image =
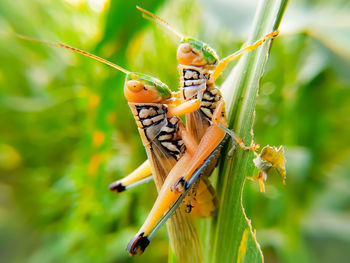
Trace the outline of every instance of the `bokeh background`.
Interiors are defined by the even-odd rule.
[[[111,0],[1,0],[0,5],[0,262],[166,262],[169,249],[165,228],[158,234],[142,257],[130,258],[124,250],[128,242],[142,224],[156,197],[154,183],[147,183],[118,196],[108,191],[109,183],[128,174],[146,158],[134,121],[122,93],[124,74],[88,58],[63,50],[23,41],[15,37],[15,32],[44,40],[67,43],[108,59],[132,71],[143,72],[157,77],[176,90],[178,86],[175,54],[178,41],[177,37],[144,19],[135,8],[136,4],[160,14],[186,35],[194,36],[210,44],[222,58],[240,48],[247,38],[258,1],[200,0],[137,1]],[[266,262],[348,262],[350,255],[350,48],[350,5],[347,0],[325,1],[298,0],[290,2],[280,28],[282,34],[274,41],[266,71],[262,81],[256,110],[255,141],[263,145],[285,145],[287,157],[287,184],[283,187],[280,178],[269,178],[265,194],[260,193],[257,183],[248,181],[245,188],[244,203],[248,217],[252,219]],[[229,68],[218,82],[222,82],[229,73]]]

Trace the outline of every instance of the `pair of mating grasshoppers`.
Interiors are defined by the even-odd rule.
[[[159,228],[168,220],[168,229],[171,242],[176,255],[180,258],[186,257],[185,251],[196,249],[198,238],[194,227],[188,214],[204,217],[210,216],[215,212],[218,203],[214,189],[209,182],[208,177],[216,166],[218,157],[221,149],[230,136],[242,148],[246,150],[255,150],[256,146],[246,147],[241,139],[228,130],[224,110],[225,105],[219,89],[215,86],[215,82],[228,63],[255,49],[268,39],[278,35],[278,31],[269,33],[253,44],[245,47],[220,61],[214,50],[204,43],[191,37],[185,37],[163,19],[141,8],[137,7],[147,17],[165,26],[181,38],[177,53],[178,68],[180,76],[180,92],[176,93],[171,92],[167,85],[152,77],[143,74],[131,72],[119,66],[97,56],[64,44],[55,44],[20,36],[25,39],[53,46],[65,48],[92,58],[115,68],[125,73],[126,77],[124,88],[124,95],[135,118],[142,141],[147,153],[148,160],[128,176],[111,184],[109,189],[119,193],[146,180],[152,175],[159,193],[156,201],[144,224],[128,245],[127,250],[130,255],[140,254],[144,251]],[[186,125],[181,122],[180,115],[185,115]],[[185,240],[193,240],[192,248]]]

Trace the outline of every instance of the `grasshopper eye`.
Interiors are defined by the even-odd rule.
[[[128,81],[127,81],[126,85],[128,89],[134,92],[138,92],[143,89],[144,89],[144,84],[139,81],[135,80],[130,80]]]
[[[186,43],[182,43],[179,47],[179,50],[184,53],[187,53],[192,51],[192,48],[190,44]]]

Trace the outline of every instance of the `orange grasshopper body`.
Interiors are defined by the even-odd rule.
[[[188,134],[179,118],[171,115],[175,113],[181,114],[186,107],[185,112],[190,111],[197,110],[199,106],[198,100],[191,100],[183,104],[168,111],[168,107],[167,103],[172,103],[169,92],[161,91],[160,94],[167,94],[161,99],[151,93],[145,100],[144,89],[150,90],[150,87],[156,86],[155,90],[165,89],[165,85],[161,86],[152,79],[153,84],[149,83],[146,85],[139,81],[145,81],[145,75],[137,74],[138,79],[127,76],[124,92],[136,121],[141,138],[146,150],[150,167],[159,192],[170,188],[162,186],[167,177],[170,172],[176,172],[183,173],[183,170],[190,161],[197,148],[197,143]],[[189,221],[192,220],[185,213],[185,209],[177,209],[169,220],[168,228],[171,237],[178,241],[172,242],[175,253],[184,262],[200,262],[200,246],[198,242],[198,237],[193,235],[195,231]],[[213,194],[213,189],[209,182],[205,179],[198,182],[198,189],[197,193],[198,197],[194,202],[195,207],[200,207],[200,204],[204,204],[216,200]],[[127,250],[132,255],[138,254],[142,253],[149,243],[151,239],[147,231],[139,233],[134,241],[139,245],[135,246],[129,246]],[[123,181],[121,180],[111,185],[112,190],[120,190],[122,186],[126,187]],[[197,208],[193,210],[199,214],[204,211],[202,211]],[[140,102],[141,100],[146,101],[146,103]],[[185,151],[184,143],[187,146]],[[184,242],[184,240],[190,241],[192,242]]]
[[[136,7],[141,11],[162,24],[169,28],[182,39],[177,52],[177,58],[179,65],[181,96],[183,102],[198,99],[201,101],[200,108],[196,111],[186,113],[186,128],[199,144],[192,158],[185,161],[187,165],[183,165],[182,160],[177,164],[169,174],[149,215],[138,233],[129,243],[128,250],[132,251],[146,248],[139,241],[140,236],[149,241],[148,235],[153,236],[155,232],[166,220],[176,208],[179,204],[179,200],[183,200],[185,196],[200,175],[202,180],[205,176],[209,176],[215,166],[215,157],[219,154],[228,130],[224,110],[224,102],[220,92],[214,84],[215,80],[226,66],[228,62],[238,58],[244,54],[260,46],[268,37],[272,38],[278,34],[278,31],[270,33],[252,45],[248,46],[220,61],[214,51],[205,43],[189,37],[185,37],[165,21],[144,9]],[[255,150],[256,146],[246,147],[241,139],[229,130],[229,132],[233,140],[246,150],[250,149]],[[186,205],[191,208],[191,202]],[[197,191],[192,189],[193,194]]]
[[[145,75],[138,74],[137,79],[127,76],[127,80],[125,84],[124,92],[131,110],[135,118],[141,138],[146,150],[151,169],[158,191],[161,191],[164,181],[176,163],[181,161],[193,157],[189,152],[197,145],[193,142],[186,144],[187,152],[182,138],[185,132],[182,122],[178,117],[169,115],[167,103],[169,103],[171,96],[171,92],[164,84],[158,83],[153,79],[148,79],[145,85]],[[199,262],[201,253],[198,237],[195,229],[188,215],[182,210],[177,210],[167,225],[172,245],[176,255],[180,258],[188,257],[189,253],[195,256],[190,259]],[[141,235],[137,241],[145,246],[148,245],[149,240]],[[156,94],[163,94],[164,96],[160,97],[153,94],[143,94],[145,89],[150,91],[152,87]],[[131,255],[143,253],[143,249],[129,251]],[[190,242],[183,242],[183,240],[190,240]],[[192,139],[186,138],[187,142]]]
[[[111,189],[119,192],[129,185],[140,181],[152,173],[159,191],[159,195],[148,217],[138,233],[129,244],[127,249],[131,255],[142,253],[152,237],[163,223],[175,212],[173,219],[184,224],[168,223],[174,227],[169,227],[170,236],[180,236],[174,239],[180,241],[187,232],[191,232],[190,228],[185,227],[191,223],[186,222],[186,216],[183,210],[202,216],[209,216],[214,212],[217,205],[215,194],[207,178],[215,166],[226,132],[220,127],[227,127],[224,111],[224,102],[219,91],[213,83],[228,62],[255,48],[266,40],[260,40],[260,43],[249,46],[219,62],[217,56],[213,50],[204,43],[192,38],[184,37],[162,19],[157,17],[145,10],[138,8],[143,12],[163,22],[182,38],[177,54],[181,82],[181,94],[182,104],[173,109],[171,97],[162,84],[147,76],[135,73],[131,73],[107,61],[82,51],[60,44],[56,46],[68,48],[101,61],[126,73],[127,79],[124,91],[138,126],[139,131],[149,159],[134,173],[111,185]],[[191,247],[186,244],[178,249],[174,246],[175,252],[181,258],[185,258],[180,253]],[[175,210],[188,193],[186,209]],[[186,131],[176,116],[186,114]],[[197,249],[199,245],[194,245],[192,249]],[[184,152],[184,143],[188,149]],[[191,238],[196,244],[196,238]],[[191,186],[195,187],[189,192]],[[272,36],[272,33],[264,37]],[[182,242],[171,242],[179,244]],[[197,180],[201,176],[201,180]]]
[[[215,81],[219,76],[229,62],[239,58],[244,54],[257,48],[269,38],[273,38],[279,34],[279,31],[271,32],[267,34],[253,44],[247,46],[220,61],[213,49],[203,42],[190,37],[185,37],[171,25],[161,18],[144,9],[137,7],[144,14],[152,20],[165,26],[182,39],[177,51],[177,58],[180,77],[180,89],[181,97],[183,102],[195,99],[199,99],[201,101],[199,110],[186,113],[186,128],[199,144],[199,146],[186,172],[171,189],[182,192],[193,173],[224,138],[225,132],[220,129],[217,124],[227,132],[227,124],[224,112],[224,101],[219,89],[215,85]],[[230,131],[231,138],[244,149],[255,149],[255,147],[246,147],[241,139]]]
[[[130,72],[106,60],[84,51],[61,43],[57,44],[49,42],[42,41],[19,35],[20,38],[52,46],[65,48],[97,60],[115,68],[127,74],[124,89],[124,94],[128,102],[130,108],[135,118],[142,141],[147,151],[148,159],[136,172],[130,175],[122,183],[112,184],[111,189],[118,191],[124,190],[126,185],[140,181],[148,176],[152,173],[158,190],[160,191],[163,183],[169,173],[177,162],[190,160],[197,146],[196,142],[190,137],[184,128],[182,122],[176,115],[180,115],[184,112],[196,110],[199,106],[199,101],[193,100],[178,106],[174,106],[175,101],[169,88],[162,82],[152,77],[143,74]],[[186,258],[190,253],[189,262],[201,262],[201,253],[198,236],[190,217],[182,209],[174,212],[173,216],[167,223],[170,239],[176,255],[180,258]],[[204,183],[201,187],[204,193],[209,191]],[[147,242],[147,240],[141,238],[139,242]],[[136,250],[133,254],[143,252]]]
[[[168,103],[172,103],[170,93],[162,91],[160,94],[167,94],[163,99],[147,100],[147,104],[139,101],[145,100],[143,91],[148,85],[144,85],[140,84],[141,79],[140,74],[138,74],[139,79],[127,77],[127,81],[124,88],[125,96],[128,99],[129,105],[134,116],[144,145],[146,150],[150,167],[160,195],[163,196],[164,189],[169,189],[168,185],[163,186],[163,181],[166,181],[170,173],[182,174],[186,166],[190,162],[197,147],[197,143],[188,133],[185,129],[180,119],[173,115],[197,110],[199,106],[198,99],[190,100],[168,111]],[[185,209],[175,209],[172,213],[168,227],[170,235],[173,240],[172,245],[175,253],[182,262],[201,262],[200,244],[196,235],[196,231],[190,221],[189,215],[185,214]],[[198,188],[196,192],[196,199],[193,203],[196,208],[193,212],[199,215],[206,214],[209,206],[205,204],[216,202],[216,196],[212,194],[214,190],[208,180],[204,176],[203,180],[198,181]],[[132,255],[141,254],[148,245],[151,238],[149,234],[152,229],[139,233],[134,239],[126,250]],[[121,187],[122,181],[112,184],[111,189],[114,190],[114,186]],[[178,194],[173,195],[167,195],[167,200],[174,200]],[[159,84],[152,79],[153,85],[157,87],[156,90],[160,90]],[[151,221],[160,217],[162,215],[158,215],[153,217],[148,217]],[[167,205],[167,201],[163,200],[161,205]],[[205,211],[198,209],[201,207],[206,207]],[[135,96],[135,92],[140,92],[140,95]],[[157,223],[153,222],[149,225],[154,225]],[[141,76],[145,79],[145,74]],[[171,175],[171,179],[176,177]],[[215,210],[215,206],[211,210]],[[153,95],[147,98],[154,97]]]

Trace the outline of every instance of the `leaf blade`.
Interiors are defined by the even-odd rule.
[[[257,241],[250,221],[245,214],[242,202],[242,196],[246,177],[252,175],[254,171],[254,167],[252,161],[252,153],[238,149],[231,160],[227,159],[222,162],[220,166],[218,185],[218,190],[220,197],[220,208],[216,219],[213,219],[211,236],[213,252],[210,262],[263,262],[263,255],[260,246]],[[256,50],[247,54],[240,60],[223,85],[223,92],[224,96],[229,94],[227,102],[229,127],[234,129],[237,134],[243,138],[248,146],[253,136],[252,129],[254,121],[256,99],[260,82],[267,60],[271,41],[269,40]],[[288,1],[284,0],[278,1],[266,0],[261,2],[256,14],[253,28],[249,43],[252,43],[259,38],[269,32],[276,30],[279,25]]]

